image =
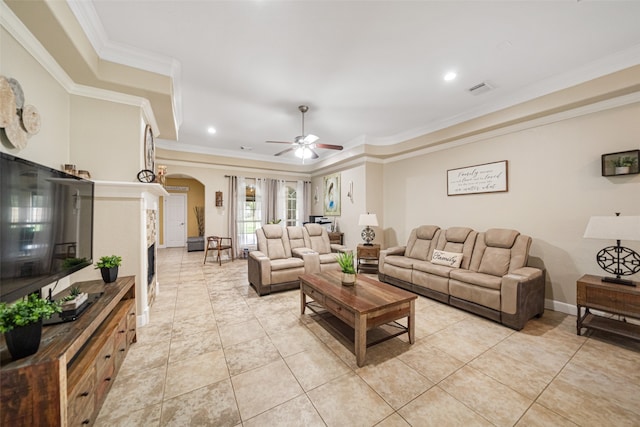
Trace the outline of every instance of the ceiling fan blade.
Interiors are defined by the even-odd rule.
[[[297,148],[295,147],[291,147],[287,149],[275,154],[275,156],[279,156],[286,153],[291,151]]]
[[[318,143],[320,144],[315,144],[316,148],[320,148],[338,150],[343,150],[343,146],[338,145],[324,144]]]
[[[318,136],[312,134],[308,134],[308,135],[304,137],[302,142],[303,142],[306,144],[312,144],[316,142],[319,138]]]
[[[293,144],[292,142],[278,141],[264,141],[267,143],[274,143],[289,144]]]

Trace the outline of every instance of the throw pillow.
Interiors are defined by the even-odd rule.
[[[431,262],[434,264],[444,265],[456,268],[460,267],[462,261],[463,255],[462,253],[455,253],[437,250],[434,250]]]

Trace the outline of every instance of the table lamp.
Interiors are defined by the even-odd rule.
[[[378,227],[377,215],[368,213],[366,214],[360,214],[358,226],[366,226],[364,230],[362,231],[361,236],[365,242],[364,245],[369,246],[373,246],[372,242],[375,238],[375,233],[371,226]]]
[[[633,281],[622,279],[621,276],[631,275],[640,272],[640,255],[631,249],[621,246],[620,241],[623,240],[640,241],[640,216],[622,216],[618,213],[614,216],[591,216],[583,237],[586,238],[616,240],[616,246],[608,246],[599,251],[596,256],[596,260],[599,266],[607,272],[617,277],[603,277],[602,281],[620,284],[634,286]]]

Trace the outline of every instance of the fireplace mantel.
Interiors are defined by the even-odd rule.
[[[160,184],[154,183],[143,183],[114,181],[94,181],[95,185],[95,197],[102,197],[135,198],[142,198],[144,193],[148,193],[157,197],[170,195]]]

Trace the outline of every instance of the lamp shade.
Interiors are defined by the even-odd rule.
[[[640,216],[593,216],[590,219],[583,237],[586,238],[615,240],[621,240],[640,241]]]
[[[378,226],[378,223],[376,214],[372,214],[369,213],[365,214],[361,214],[359,218],[359,222],[358,225],[361,226]]]

